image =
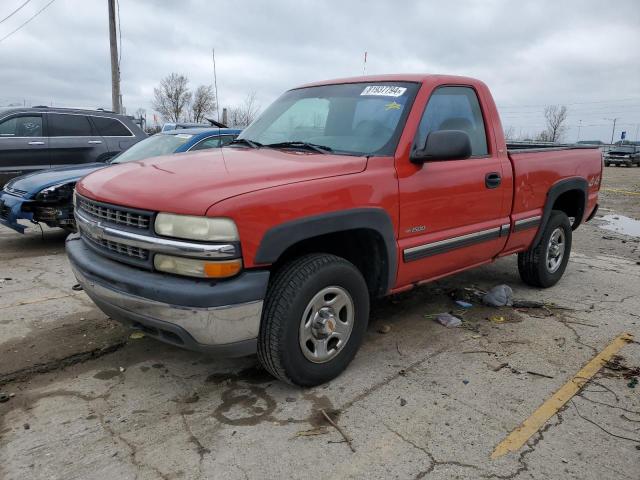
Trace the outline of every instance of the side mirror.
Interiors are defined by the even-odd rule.
[[[422,164],[425,162],[435,160],[459,160],[471,157],[471,143],[469,135],[465,132],[460,130],[438,130],[430,133],[427,137],[424,147],[413,152],[411,156],[411,162],[417,164]]]

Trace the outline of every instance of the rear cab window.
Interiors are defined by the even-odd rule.
[[[43,130],[42,115],[19,115],[7,119],[0,122],[0,138],[38,137],[43,137]]]
[[[474,88],[462,86],[443,86],[435,89],[428,102],[419,125],[414,144],[414,148],[421,148],[424,144],[429,133],[441,130],[461,130],[468,134],[471,142],[472,156],[486,156],[488,152],[486,133],[481,108]]]
[[[93,132],[92,127],[87,116],[78,114],[61,114],[49,113],[48,117],[49,137],[88,137],[93,136]]]

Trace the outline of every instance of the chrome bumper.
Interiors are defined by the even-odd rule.
[[[232,344],[254,341],[258,335],[263,304],[262,300],[232,305],[213,307],[186,307],[159,302],[125,293],[86,278],[72,263],[72,268],[78,281],[90,298],[107,314],[127,323],[143,327],[148,326],[147,320],[154,328],[163,323],[179,327],[179,332],[184,330],[201,348],[196,348],[188,341],[172,341],[159,335],[158,339],[181,346],[188,349],[204,350],[208,347],[222,347]],[[174,335],[175,329],[169,330]]]

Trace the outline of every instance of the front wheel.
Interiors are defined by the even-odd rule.
[[[518,254],[518,269],[522,280],[529,285],[546,288],[555,285],[563,275],[570,256],[572,240],[572,232],[570,220],[564,212],[553,210],[538,243],[527,251]]]
[[[357,352],[365,334],[369,315],[369,295],[366,283],[359,270],[352,264],[343,258],[328,254],[309,254],[291,261],[279,269],[272,279],[265,302],[258,341],[258,357],[263,366],[274,376],[286,382],[302,386],[316,386],[337,377],[349,364]]]

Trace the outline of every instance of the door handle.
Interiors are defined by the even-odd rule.
[[[100,144],[103,142],[99,140],[90,140],[89,139],[88,144]]]
[[[30,145],[43,145],[46,143],[42,141],[31,141],[27,143]]]
[[[485,179],[485,186],[490,189],[497,188],[501,183],[501,175],[497,172],[491,172],[486,174]]]

